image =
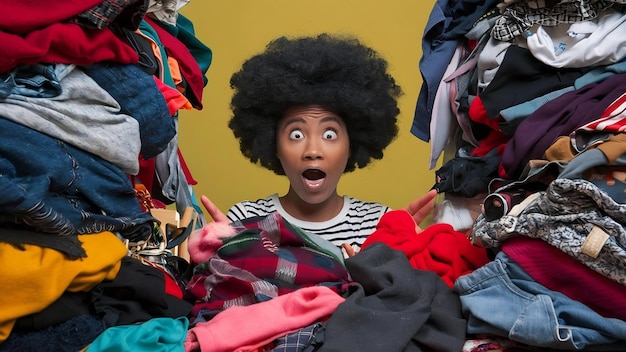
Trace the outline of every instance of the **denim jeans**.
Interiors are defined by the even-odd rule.
[[[49,98],[61,95],[62,89],[60,82],[62,78],[74,69],[75,65],[59,64],[48,64],[38,63],[33,65],[21,65],[8,72],[0,74],[0,98],[5,98],[12,94],[40,98]]]
[[[468,334],[493,334],[530,345],[541,347],[573,350],[592,349],[601,345],[608,350],[626,350],[626,322],[618,319],[602,317],[584,304],[571,299],[559,292],[552,291],[537,283],[503,252],[499,252],[496,256],[495,260],[469,274],[459,277],[455,283],[454,290],[459,293],[464,314],[468,319]]]
[[[132,241],[146,239],[151,232],[154,219],[148,212],[143,212],[135,195],[133,186],[127,176],[119,167],[94,155],[20,124],[0,118],[0,195],[0,223],[13,223],[27,226],[38,231],[67,235],[72,235],[107,231],[116,232]]]
[[[109,63],[101,63],[83,67],[84,72],[95,81],[104,89],[120,104],[121,112],[130,115],[138,121],[141,141],[141,154],[147,159],[155,156],[165,149],[169,141],[177,134],[173,118],[163,95],[158,88],[153,77],[141,70],[140,66]]]
[[[7,119],[29,127],[81,149],[94,154],[113,163],[129,174],[137,174],[139,170],[139,157],[141,146],[139,124],[136,119],[120,112],[121,108],[119,103],[106,91],[77,66],[61,80],[61,86],[63,90],[60,95],[50,98],[37,98],[13,94],[6,98],[1,100],[0,109],[0,116]]]

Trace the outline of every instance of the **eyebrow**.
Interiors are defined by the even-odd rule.
[[[284,126],[283,129],[287,128],[289,125],[300,122],[305,124],[305,119],[300,117],[296,117],[289,119]],[[341,122],[340,118],[333,116],[329,116],[327,117],[323,117],[321,120],[322,123],[331,122],[335,122],[339,124]]]

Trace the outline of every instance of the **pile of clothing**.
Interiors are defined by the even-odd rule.
[[[626,218],[626,177],[626,128],[626,8],[623,1],[565,1],[547,2],[525,1],[454,1],[440,0],[433,9],[422,42],[424,50],[420,65],[424,81],[417,103],[412,133],[431,145],[431,169],[438,162],[445,148],[451,147],[455,155],[447,155],[441,168],[436,171],[435,188],[453,197],[482,199],[475,220],[467,230],[473,245],[489,250],[491,262],[455,280],[454,289],[460,296],[469,336],[503,338],[527,347],[566,350],[623,350],[626,346]]]
[[[183,288],[169,268],[175,264],[154,263],[133,253],[133,249],[158,240],[159,223],[146,206],[175,204],[180,210],[194,205],[191,191],[192,177],[185,177],[184,162],[178,148],[177,131],[179,109],[202,109],[202,91],[206,83],[205,73],[211,61],[211,51],[194,37],[192,23],[177,13],[176,2],[81,0],[64,2],[62,6],[50,6],[46,1],[2,2],[0,11],[10,15],[0,26],[0,42],[4,53],[0,59],[0,209],[0,254],[4,267],[0,280],[3,293],[0,303],[0,350],[41,350],[76,351],[88,345],[108,328],[160,318],[176,319],[189,313],[192,305],[183,299]]]

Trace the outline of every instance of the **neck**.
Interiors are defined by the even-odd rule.
[[[343,207],[344,199],[336,193],[321,203],[313,204],[305,202],[291,190],[285,195],[280,198],[281,205],[287,213],[296,218],[303,221],[316,222],[327,221],[338,215]]]

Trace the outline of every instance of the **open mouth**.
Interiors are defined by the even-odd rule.
[[[312,181],[314,181],[322,179],[326,177],[326,173],[320,170],[316,169],[308,169],[303,172],[302,171],[302,176],[306,179]]]

